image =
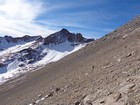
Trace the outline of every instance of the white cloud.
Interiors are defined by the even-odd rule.
[[[42,26],[35,23],[36,19],[43,11],[42,2],[35,0],[4,0],[0,0],[0,34],[7,34],[19,36],[27,34],[35,35],[39,34],[48,35],[54,31]]]

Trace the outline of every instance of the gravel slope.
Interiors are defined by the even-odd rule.
[[[140,45],[140,17],[135,18],[135,19],[109,34],[100,39],[93,42],[87,45],[87,46],[76,52],[55,63],[50,63],[44,68],[40,70],[26,74],[16,79],[10,81],[0,86],[0,105],[140,105]]]

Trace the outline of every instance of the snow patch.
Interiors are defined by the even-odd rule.
[[[69,54],[70,54],[80,49],[86,45],[87,44],[82,44],[72,45],[72,43],[71,42],[67,42],[56,45],[51,44],[46,46],[41,43],[38,43],[36,41],[30,42],[23,45],[19,45],[12,47],[9,48],[5,50],[0,52],[0,56],[2,59],[0,58],[0,63],[12,58],[13,56],[13,54],[17,53],[22,50],[29,48],[35,49],[39,47],[41,48],[36,50],[40,50],[42,55],[45,54],[46,54],[43,58],[39,60],[34,63],[30,64],[21,61],[15,60],[11,62],[11,60],[6,67],[1,67],[0,70],[0,84],[1,84],[7,81],[20,75],[21,74],[29,71],[38,69],[45,66],[47,64],[51,62],[55,62],[61,59]],[[24,65],[26,66],[21,67],[18,65]],[[14,56],[15,58],[19,56]]]

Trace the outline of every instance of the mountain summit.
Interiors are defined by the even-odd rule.
[[[68,41],[72,43],[87,43],[91,41],[94,41],[94,39],[87,39],[83,37],[81,33],[78,33],[74,34],[76,33],[71,33],[66,29],[62,29],[62,30],[53,34],[52,34],[44,39],[44,43],[45,45],[52,44],[58,44]]]

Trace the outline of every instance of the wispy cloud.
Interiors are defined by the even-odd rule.
[[[62,2],[57,2],[57,0],[54,2],[52,2],[49,0],[43,5],[47,5],[45,6],[49,8],[46,8],[45,14],[47,14],[48,15],[43,15],[43,21],[42,18],[38,21],[40,24],[44,24],[46,26],[52,27],[55,29],[57,29],[65,27],[69,29],[73,28],[74,32],[76,30],[81,32],[80,29],[85,31],[89,31],[90,29],[94,33],[98,32],[95,30],[102,31],[103,34],[102,28],[98,29],[99,24],[109,24],[108,20],[111,18],[111,19],[115,16],[112,16],[103,10],[99,8],[97,10],[96,8],[94,9],[93,7],[99,7],[99,6],[108,2],[108,0],[103,0],[93,1],[87,2],[87,0],[74,0],[70,1],[60,0]],[[106,28],[107,31],[108,27],[107,27],[103,28],[105,29]]]
[[[49,0],[46,2],[42,0],[0,0],[0,34],[3,35],[12,35],[19,36],[27,34],[33,35],[37,35],[40,34],[46,36],[44,35],[48,35],[53,32],[57,30],[60,25],[63,27],[67,26],[68,27],[75,27],[84,28],[85,26],[78,23],[78,22],[72,21],[71,17],[75,17],[78,16],[74,13],[70,14],[72,13],[67,14],[65,13],[63,14],[67,17],[63,18],[58,16],[59,19],[57,21],[57,17],[56,19],[50,19],[40,20],[43,22],[40,22],[37,18],[41,16],[43,13],[43,16],[48,15],[48,13],[53,12],[51,11],[63,10],[67,8],[71,8],[84,6],[85,2],[86,4],[89,3],[84,0],[78,0],[70,2],[63,2],[55,3],[49,2]],[[100,0],[98,2],[94,2],[94,4],[100,3],[99,2]],[[53,31],[52,29],[49,29],[49,27],[53,27]],[[74,19],[77,20],[77,19],[78,18]],[[69,17],[71,18],[68,18]],[[79,20],[80,22],[80,19]]]
[[[14,35],[19,36],[27,34],[33,34],[35,35],[40,34],[44,34],[48,35],[54,31],[46,28],[48,27],[44,27],[35,23],[35,19],[41,14],[42,14],[43,9],[42,7],[42,3],[41,1],[33,0],[32,1],[28,0],[0,0],[0,34],[10,34]]]

